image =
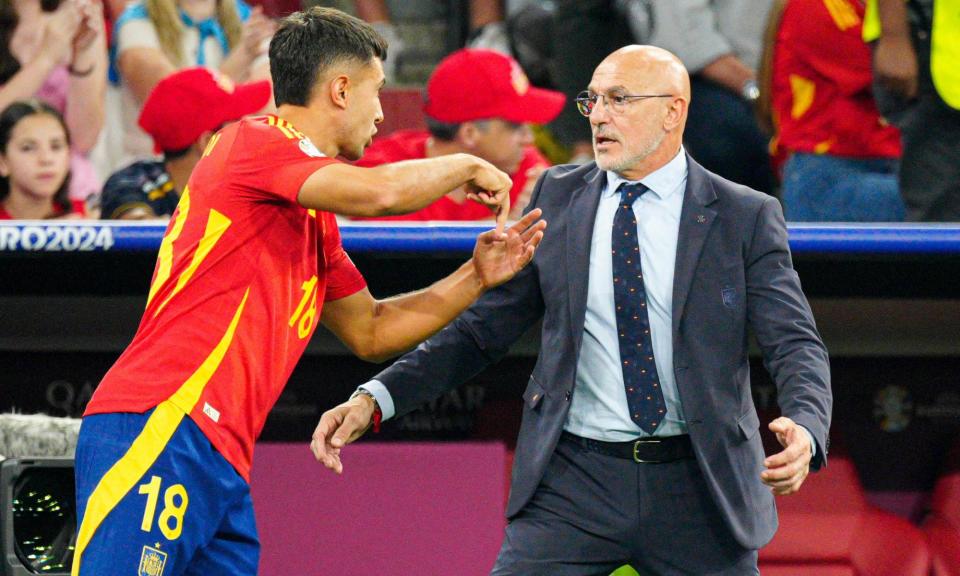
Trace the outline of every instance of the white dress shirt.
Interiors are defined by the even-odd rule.
[[[613,220],[620,201],[619,186],[628,181],[608,170],[597,212],[590,249],[588,292],[583,337],[577,368],[576,384],[564,430],[579,436],[606,441],[626,441],[647,435],[630,417],[623,379],[615,311],[611,249]],[[656,436],[667,436],[687,433],[674,376],[672,338],[672,306],[674,271],[680,219],[687,176],[687,157],[682,149],[670,162],[639,181],[649,189],[632,206],[637,222],[637,230],[650,330],[657,372],[667,411],[664,419],[656,431]]]
[[[613,172],[606,172],[607,185],[602,194],[595,223],[589,269],[589,288],[583,340],[576,385],[571,408],[565,428],[576,435],[603,440],[629,440],[644,434],[629,416],[619,357],[612,280],[611,239],[613,218],[619,202],[618,185],[625,181]],[[682,149],[669,163],[640,181],[650,189],[633,204],[638,223],[638,233],[656,365],[667,407],[666,417],[658,430],[658,435],[680,434],[685,431],[674,379],[672,357],[672,284],[680,215],[687,171],[686,156]],[[360,386],[374,394],[385,421],[396,414],[392,398],[382,382],[372,380]]]

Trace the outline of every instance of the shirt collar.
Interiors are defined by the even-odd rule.
[[[687,163],[685,149],[681,146],[677,154],[666,164],[639,181],[662,200],[667,198],[678,191],[677,184],[685,178],[687,173]],[[612,171],[606,171],[607,185],[604,195],[609,196],[615,194],[618,188],[622,183],[635,182],[624,178]]]

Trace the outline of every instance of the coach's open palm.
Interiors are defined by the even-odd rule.
[[[531,261],[535,251],[543,237],[547,223],[539,218],[542,213],[541,209],[534,209],[500,235],[494,229],[479,235],[474,249],[473,261],[477,274],[481,280],[485,289],[489,289],[505,282],[513,277]]]

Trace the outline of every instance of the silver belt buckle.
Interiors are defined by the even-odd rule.
[[[634,442],[633,449],[633,458],[636,463],[659,463],[662,461],[654,460],[644,460],[638,457],[638,452],[640,444],[655,443],[660,443],[661,441],[657,439],[645,438],[647,439],[639,439]]]

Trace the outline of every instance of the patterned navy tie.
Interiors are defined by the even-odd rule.
[[[612,264],[616,315],[621,365],[629,410],[632,419],[641,429],[650,434],[654,433],[666,414],[666,409],[655,365],[637,234],[637,222],[632,207],[633,202],[649,189],[644,184],[624,184],[619,187],[621,198],[614,220],[612,235]]]

